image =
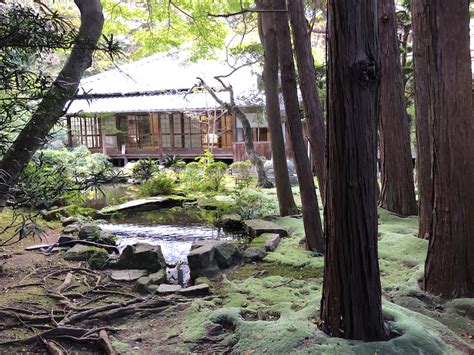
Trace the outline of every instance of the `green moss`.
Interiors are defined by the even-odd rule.
[[[298,280],[307,280],[319,278],[322,278],[323,272],[322,268],[304,267],[295,267],[294,266],[271,262],[265,262],[261,263],[251,263],[245,264],[232,272],[227,276],[229,280],[244,280],[250,277],[260,274],[265,277],[270,276],[280,276],[286,278],[292,278]]]
[[[279,319],[274,321],[247,321],[241,316],[242,310],[238,307],[217,309],[208,317],[212,322],[222,324],[233,324],[238,341],[233,348],[233,353],[246,353],[250,352],[263,353],[324,354],[422,354],[454,354],[459,353],[458,348],[463,346],[452,332],[440,323],[430,318],[405,309],[389,302],[384,302],[384,314],[393,321],[403,334],[389,341],[367,343],[359,341],[353,341],[330,337],[318,329],[315,323],[315,318],[319,311],[320,297],[315,297],[305,308],[295,312],[289,306],[281,308],[281,315]]]
[[[284,305],[290,304],[295,308],[300,308],[305,306],[310,299],[315,297],[320,291],[320,283],[315,280],[309,282],[281,276],[270,276],[259,278],[251,277],[240,280],[236,279],[223,281],[221,295],[224,299],[223,303],[225,307],[242,307],[252,311],[256,311],[260,309],[265,309],[269,307],[277,311]]]
[[[259,248],[260,247],[264,247],[266,243],[266,239],[262,236],[260,236],[253,239],[250,244],[251,247]]]
[[[268,262],[276,262],[282,264],[300,268],[303,267],[310,267],[316,269],[321,269],[324,264],[324,257],[317,257],[313,252],[305,250],[303,246],[300,243],[304,235],[304,228],[302,220],[303,219],[290,217],[280,217],[272,221],[286,228],[289,232],[289,237],[283,238],[282,239],[278,248],[273,252],[267,255],[264,260]]]
[[[45,306],[54,305],[55,301],[47,296],[47,293],[45,289],[37,286],[29,286],[25,287],[12,289],[7,292],[3,293],[0,298],[0,305],[4,306],[14,304],[22,303],[29,304],[33,298],[37,304]]]
[[[184,313],[183,316],[184,317],[181,328],[182,333],[187,340],[192,342],[197,340],[203,337],[205,333],[205,329],[212,324],[211,320],[209,319],[212,312],[212,308],[214,307],[213,303],[199,300],[192,303]]]
[[[130,345],[117,339],[116,337],[112,336],[110,338],[112,344],[114,348],[117,352],[119,354],[131,354],[131,355],[135,354],[139,354],[138,352],[133,349]]]

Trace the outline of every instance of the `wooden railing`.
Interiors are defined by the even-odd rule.
[[[254,142],[254,147],[258,155],[264,157],[268,160],[270,160],[272,156],[271,145],[270,141],[265,141],[261,142]],[[248,160],[248,157],[246,151],[244,142],[234,142],[233,145],[233,161],[241,161]]]

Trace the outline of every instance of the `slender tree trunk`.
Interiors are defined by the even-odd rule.
[[[255,166],[257,174],[257,187],[268,188],[273,187],[273,184],[267,177],[262,160],[255,150],[253,142],[252,129],[250,124],[245,114],[238,106],[235,102],[234,91],[230,85],[225,85],[223,81],[216,77],[226,91],[229,92],[230,101],[226,102],[219,98],[214,91],[203,79],[198,77],[199,83],[213,98],[218,104],[227,109],[227,111],[231,113],[241,122],[243,130],[246,152],[250,160]]]
[[[324,253],[325,245],[318,204],[313,177],[304,141],[297,92],[297,87],[293,58],[293,54],[287,12],[274,12],[274,21],[277,32],[278,55],[280,64],[282,89],[287,119],[292,140],[296,168],[300,189],[303,213],[303,220],[305,229],[306,241],[308,249]],[[273,5],[274,9],[286,9],[286,0],[273,0]]]
[[[325,226],[327,242],[321,314],[322,329],[331,336],[370,341],[386,339],[382,315],[380,274],[378,264],[376,186],[377,111],[378,65],[377,36],[377,0],[347,1],[329,0],[329,60],[328,89],[328,152],[327,197],[325,211]]]
[[[269,180],[266,174],[262,160],[255,150],[253,144],[252,129],[250,124],[246,116],[242,110],[238,106],[234,104],[228,108],[233,114],[241,123],[243,128],[243,132],[246,150],[248,156],[250,161],[255,165],[257,173],[257,186],[264,188],[269,188],[273,187],[273,183]]]
[[[289,176],[284,143],[281,118],[279,96],[278,69],[278,49],[276,39],[276,31],[273,21],[273,15],[270,13],[264,13],[259,15],[259,30],[261,42],[264,49],[264,62],[263,79],[265,90],[266,115],[270,132],[272,152],[272,156],[276,187],[279,205],[280,215],[284,216],[296,214],[298,210],[293,197]],[[272,8],[272,0],[257,0],[256,3],[259,8],[267,10]]]
[[[0,208],[5,206],[7,201],[9,188],[16,184],[20,175],[32,157],[45,143],[45,139],[50,131],[64,113],[64,107],[75,93],[85,70],[92,64],[92,54],[101,35],[104,21],[100,0],[74,0],[81,13],[81,23],[77,38],[67,61],[49,90],[45,95],[34,114],[5,154],[0,164],[3,180],[0,186]]]
[[[423,11],[423,7],[428,5],[412,0],[412,21],[414,41],[413,45],[414,63],[415,91],[415,105],[417,148],[416,168],[418,185],[419,230],[418,237],[424,239],[429,239],[429,227],[431,224],[432,217],[431,213],[432,199],[431,155],[430,151],[429,128],[430,95],[428,85],[430,74],[429,52],[431,37],[427,14]]]
[[[325,125],[318,90],[316,78],[316,73],[312,51],[310,28],[305,17],[303,0],[292,0],[288,2],[288,7],[291,23],[295,53],[297,61],[300,87],[301,91],[306,115],[306,119],[311,150],[322,199],[324,200],[325,196],[325,160],[326,148]]]
[[[421,158],[429,155],[430,159],[422,164],[430,164],[430,180],[425,176],[419,177],[430,184],[428,190],[431,194],[430,205],[424,205],[424,211],[431,217],[419,220],[421,224],[430,223],[421,227],[429,235],[429,247],[425,267],[424,287],[428,292],[448,298],[465,297],[474,297],[474,147],[474,124],[472,102],[472,84],[469,33],[469,9],[468,2],[464,0],[445,1],[441,0],[413,0],[415,47],[416,85],[417,97],[428,98],[428,101],[418,100],[417,105],[429,103],[429,107],[418,107],[419,112],[427,112],[427,130],[421,130],[418,134],[429,142],[429,152],[423,151]],[[424,72],[420,68],[426,65],[428,71]]]
[[[381,172],[382,189],[379,198],[379,205],[384,208],[403,217],[417,214],[417,207],[415,197],[411,152],[409,124],[404,95],[403,77],[401,68],[397,34],[397,27],[394,0],[378,0],[379,35],[379,50],[381,61],[381,76],[379,94],[379,106],[378,119],[379,125]]]

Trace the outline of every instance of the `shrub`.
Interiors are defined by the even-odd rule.
[[[186,163],[184,161],[180,161],[171,166],[171,169],[176,173],[178,173],[182,171],[186,168]]]
[[[156,174],[150,179],[141,185],[139,192],[141,196],[151,196],[166,195],[174,192],[176,185],[176,181],[171,177],[164,173],[159,173],[161,174]]]
[[[205,167],[204,171],[204,175],[208,183],[210,183],[211,187],[214,191],[218,191],[222,188],[222,184],[227,170],[227,165],[222,162],[212,162]]]
[[[55,205],[75,204],[82,205],[85,200],[83,192],[114,179],[112,165],[105,154],[92,154],[86,147],[79,147],[73,150],[61,149],[48,149],[42,150],[35,154],[23,172],[16,186],[15,200],[21,206],[48,208]]]
[[[158,163],[154,160],[150,159],[145,159],[141,160],[138,160],[135,164],[132,169],[132,178],[139,180],[147,181],[151,178],[153,174],[159,171],[159,167]]]
[[[193,191],[198,191],[202,189],[203,184],[204,170],[202,166],[197,162],[192,162],[187,164],[185,168],[180,174],[180,180],[186,190]]]
[[[164,167],[166,168],[170,168],[183,160],[182,159],[179,155],[167,155],[164,160],[163,163]]]
[[[245,160],[247,161],[241,161],[235,162],[230,165],[230,167],[232,170],[232,174],[236,176],[236,182],[239,188],[246,187],[248,187],[250,182],[250,176],[253,165],[249,160]]]
[[[247,189],[239,190],[235,190],[235,199],[238,210],[243,219],[251,219],[260,218],[265,216],[278,215],[279,213],[278,207],[276,201],[267,195],[261,192],[257,189]]]

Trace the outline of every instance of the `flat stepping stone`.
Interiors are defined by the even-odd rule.
[[[178,291],[179,294],[183,296],[205,296],[209,294],[210,289],[209,285],[204,283],[205,284],[201,284],[184,288]]]
[[[102,209],[97,213],[104,216],[116,213],[124,213],[141,212],[150,211],[158,209],[174,207],[174,206],[181,205],[183,201],[183,199],[164,197],[157,196],[143,199],[134,200],[121,204],[113,206],[109,206]]]
[[[277,224],[272,222],[259,219],[254,219],[252,220],[247,220],[243,221],[246,232],[250,235],[255,237],[265,233],[269,233],[276,234],[283,238],[288,236],[288,232],[286,228],[282,227]]]
[[[176,293],[182,289],[182,286],[178,285],[164,284],[162,284],[158,286],[157,293],[160,294],[172,294]]]
[[[145,276],[148,274],[147,270],[137,269],[127,269],[123,270],[114,270],[112,271],[110,277],[111,275],[112,280],[119,281],[133,281]]]

